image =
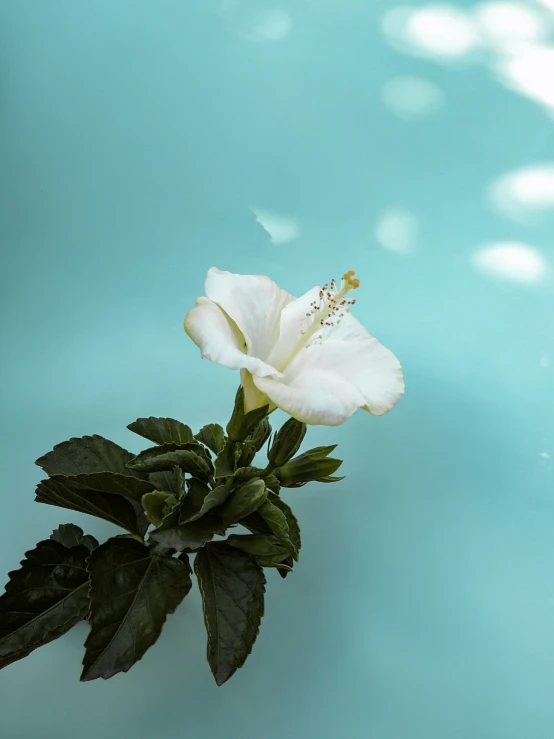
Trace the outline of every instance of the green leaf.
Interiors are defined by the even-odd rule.
[[[139,502],[144,494],[153,490],[154,486],[150,481],[129,475],[133,473],[128,469],[129,474],[128,476],[112,472],[102,472],[64,476],[68,483],[74,485],[92,490],[120,495]]]
[[[263,478],[265,479],[266,486],[268,489],[278,495],[281,486],[278,478],[274,474],[270,474]]]
[[[273,566],[287,558],[291,553],[291,548],[283,543],[274,536],[259,535],[255,534],[243,535],[231,534],[226,541],[229,545],[237,548],[255,557],[258,563],[263,566]]]
[[[294,561],[292,557],[290,557],[282,561],[277,568],[279,574],[283,579],[286,578],[289,573],[293,571],[293,567]]]
[[[247,440],[250,441],[254,444],[257,451],[261,449],[271,434],[271,426],[267,417],[264,417],[251,433]]]
[[[264,519],[274,536],[287,547],[292,548],[292,544],[289,537],[289,528],[286,516],[283,511],[268,498],[257,510],[257,513]]]
[[[255,534],[272,535],[272,532],[267,523],[259,514],[256,510],[254,512],[245,517],[238,522],[239,523]]]
[[[256,478],[245,483],[234,491],[218,512],[225,524],[230,525],[241,520],[260,507],[267,498],[267,493],[264,481]]]
[[[283,501],[283,499],[274,494],[270,494],[269,499],[273,505],[279,508],[285,516],[288,526],[288,533],[289,539],[293,546],[294,550],[294,559],[298,562],[298,557],[301,546],[301,536],[299,523],[289,505]]]
[[[50,538],[69,548],[82,545],[86,547],[90,552],[98,546],[98,542],[95,537],[89,535],[85,535],[81,528],[73,524],[61,524],[51,534]]]
[[[235,471],[237,458],[240,454],[240,449],[239,445],[232,441],[227,441],[225,445],[216,458],[214,465],[214,475],[216,479],[232,475]]]
[[[222,450],[225,444],[226,439],[224,429],[218,424],[207,424],[195,436],[195,438],[210,449],[214,454],[218,455]]]
[[[168,444],[179,446],[183,444],[194,442],[194,436],[190,427],[174,419],[168,418],[162,418],[150,417],[148,418],[140,418],[127,426],[128,429],[141,436],[159,445]]]
[[[200,518],[212,509],[223,504],[227,499],[231,492],[231,484],[227,483],[218,486],[212,490],[207,492],[201,503],[199,508],[191,495],[187,495],[180,509],[179,522],[182,524],[192,522]]]
[[[182,524],[165,529],[159,529],[151,533],[151,539],[168,549],[174,549],[178,551],[187,550],[194,551],[202,547],[217,534],[221,535],[225,533],[225,527],[220,518],[211,512],[209,512],[197,520],[190,523]]]
[[[68,548],[54,539],[38,542],[35,549],[27,552],[19,570],[10,572],[5,592],[0,598],[0,668],[26,656],[35,649],[61,636],[85,617],[88,606],[88,574],[86,568],[86,560],[90,555],[89,549],[82,545]]]
[[[139,505],[119,495],[114,495],[86,489],[69,484],[64,476],[56,476],[40,482],[36,489],[36,501],[39,502],[89,514],[111,522],[134,534],[142,536],[148,527],[148,523]]]
[[[148,475],[149,479],[156,489],[174,494],[176,497],[181,498],[184,494],[184,477],[183,472],[180,467],[175,466],[172,471],[165,471],[153,472]]]
[[[232,481],[233,487],[238,487],[246,482],[255,478],[261,478],[263,471],[259,468],[251,466],[246,467],[238,468],[234,474]]]
[[[156,526],[160,526],[166,517],[170,515],[178,502],[176,497],[173,494],[160,491],[156,491],[145,494],[142,499],[142,506],[149,521]]]
[[[215,542],[206,545],[197,555],[194,564],[202,597],[205,623],[208,636],[207,656],[210,667],[218,685],[225,683],[244,663],[251,651],[258,634],[260,624],[264,611],[265,576],[262,570],[250,556],[224,542]]]
[[[118,673],[128,671],[158,639],[168,614],[172,613],[191,589],[191,578],[185,563],[173,557],[154,555],[142,544],[132,539],[116,538],[109,540],[94,551],[89,560],[88,567],[90,574],[90,623],[91,629],[86,641],[81,680],[86,681],[101,677],[106,679]]]
[[[181,449],[172,451],[168,451],[161,447],[156,447],[143,451],[129,463],[130,468],[134,469],[141,472],[151,472],[169,470],[178,465],[183,471],[202,479],[208,479],[212,473],[212,467],[208,460],[194,451]],[[196,445],[200,449],[200,445]]]
[[[39,466],[50,476],[58,475],[69,476],[94,473],[111,472],[129,477],[138,476],[125,465],[132,459],[134,455],[113,442],[97,435],[72,438],[55,446],[52,451],[39,458],[35,463]]]

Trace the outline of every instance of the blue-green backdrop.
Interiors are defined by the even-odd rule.
[[[181,326],[209,267],[268,275],[295,295],[352,267],[362,278],[356,315],[403,361],[408,392],[394,411],[382,419],[359,413],[343,427],[310,429],[311,443],[339,443],[347,479],[336,485],[313,485],[286,493],[301,522],[305,542],[300,565],[286,581],[269,572],[266,613],[253,655],[227,685],[217,689],[205,661],[205,638],[199,598],[195,591],[168,621],[158,644],[130,672],[106,682],[78,683],[85,625],[0,673],[0,735],[5,739],[209,738],[216,734],[241,739],[551,739],[554,726],[554,414],[553,229],[547,179],[518,207],[494,204],[486,192],[501,175],[554,160],[553,120],[542,101],[508,88],[495,73],[485,41],[474,42],[474,57],[454,53],[464,24],[446,27],[446,51],[422,34],[426,53],[399,47],[382,17],[394,6],[389,0],[258,1],[180,0],[0,0],[0,203],[2,342],[0,562],[2,571],[14,570],[24,552],[61,522],[74,521],[98,536],[113,533],[109,525],[33,502],[39,456],[68,437],[98,432],[134,450],[143,447],[124,426],[139,416],[169,415],[193,426],[228,419],[238,376],[202,360]],[[499,253],[480,270],[474,253],[489,243],[515,244],[515,257]],[[524,6],[549,27],[547,3]],[[458,14],[475,12],[468,3],[457,3]]]

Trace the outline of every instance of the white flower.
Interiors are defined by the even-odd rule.
[[[336,425],[343,423],[360,408],[381,416],[391,410],[404,392],[402,369],[396,357],[376,340],[349,312],[354,301],[345,296],[360,285],[352,271],[345,273],[339,287],[332,281],[330,286],[316,287],[297,300],[265,276],[234,274],[211,267],[205,285],[206,297],[200,297],[185,318],[185,331],[199,347],[203,357],[240,372],[245,394],[245,412],[269,403],[271,411],[279,407],[298,420],[311,424]]]

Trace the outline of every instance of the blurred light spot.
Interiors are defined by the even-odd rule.
[[[417,8],[400,6],[386,12],[382,19],[382,30],[391,45],[401,51],[416,56],[449,60],[455,60],[466,56],[480,45],[479,28],[469,14],[453,5],[443,4],[434,4]]]
[[[289,217],[273,214],[265,210],[257,209],[252,207],[251,209],[255,216],[257,221],[270,236],[273,244],[279,245],[289,243],[298,237],[300,233],[299,225],[297,220]]]
[[[540,457],[546,460],[548,460],[550,459],[550,455],[547,451],[543,451],[539,453],[539,455]]]
[[[475,253],[472,257],[472,264],[477,271],[498,278],[529,285],[538,283],[547,275],[547,264],[539,251],[529,245],[517,242],[508,242],[506,243],[494,244],[483,248]]]
[[[544,40],[547,35],[546,25],[541,15],[528,6],[521,3],[511,2],[489,2],[480,4],[475,7],[475,16],[483,34],[487,41],[493,45],[502,49],[513,44],[530,41],[534,42]]]
[[[530,98],[554,112],[554,47],[550,46],[529,44],[520,46],[503,56],[493,61],[491,68],[493,74],[499,82],[512,90]]]
[[[504,215],[519,221],[527,222],[540,220],[548,211],[554,211],[554,163],[543,163],[526,167],[503,175],[490,186],[488,195],[495,208]]]
[[[554,0],[535,0],[538,2],[544,7],[548,10],[550,10],[554,12]]]
[[[271,43],[284,40],[289,34],[292,28],[292,19],[286,11],[280,8],[273,8],[265,10],[260,10],[259,3],[252,0],[224,0],[221,9],[221,15],[232,31],[243,38],[256,43]]]
[[[550,362],[549,358],[545,355],[543,355],[539,363],[541,367],[546,369],[547,368],[550,366]]]
[[[415,77],[394,77],[383,86],[382,93],[382,99],[386,107],[397,116],[406,120],[414,120],[424,118],[433,114],[443,107],[445,99],[443,91],[437,86],[427,80]]]
[[[382,247],[399,254],[407,254],[411,253],[416,249],[420,228],[419,221],[415,215],[408,210],[397,208],[391,208],[383,213],[375,229],[375,237]]]

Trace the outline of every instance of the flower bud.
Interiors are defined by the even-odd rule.
[[[291,417],[281,428],[277,433],[268,452],[268,459],[273,467],[280,467],[292,459],[300,447],[307,430],[306,424],[298,421]]]
[[[343,478],[335,478],[331,475],[342,465],[342,460],[331,458],[327,456],[335,447],[321,447],[310,450],[288,462],[278,470],[278,476],[283,487],[296,487],[312,481],[328,482],[332,482]]]

